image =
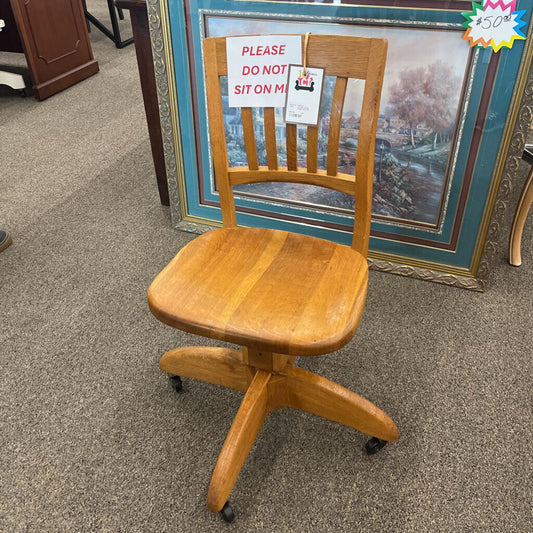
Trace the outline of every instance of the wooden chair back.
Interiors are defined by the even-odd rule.
[[[278,161],[274,107],[264,108],[263,113],[267,166],[259,166],[256,146],[252,108],[241,108],[243,131],[248,167],[229,167],[224,124],[220,76],[227,76],[226,37],[206,38],[203,43],[204,51],[209,124],[216,182],[220,197],[224,227],[233,227],[237,225],[234,197],[232,186],[256,182],[294,182],[322,186],[355,196],[355,208],[352,247],[366,257],[369,244],[375,140],[381,92],[387,52],[387,40],[346,36],[316,35],[309,35],[307,47],[307,66],[325,68],[325,75],[336,77],[330,115],[327,148],[327,166],[325,170],[318,169],[318,126],[307,126],[306,168],[299,168],[297,157],[297,125],[286,123],[286,139],[287,167],[278,167]],[[356,154],[355,176],[338,172],[338,157],[342,117],[347,84],[349,77],[365,81]],[[302,50],[305,44],[302,36]]]

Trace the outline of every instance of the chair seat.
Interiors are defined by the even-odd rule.
[[[266,351],[291,355],[317,355],[332,352],[346,344],[356,331],[363,310],[366,294],[368,275],[366,259],[359,253],[348,247],[318,238],[271,229],[237,227],[213,230],[198,237],[183,248],[155,279],[149,289],[148,298],[150,309],[157,318],[167,324],[188,332]]]

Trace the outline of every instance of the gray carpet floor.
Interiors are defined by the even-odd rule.
[[[528,532],[532,530],[532,405],[533,219],[528,220],[523,238],[523,267],[509,267],[505,249],[507,227],[491,273],[488,292],[480,294],[372,271],[366,310],[357,335],[345,348],[330,356],[301,360],[298,364],[353,389],[387,411],[398,424],[401,439],[370,458],[362,450],[366,438],[357,432],[301,412],[282,410],[267,418],[230,497],[238,518],[231,526],[206,510],[205,501],[212,470],[242,395],[189,379],[178,396],[156,365],[162,353],[177,346],[204,341],[160,324],[148,311],[145,290],[158,271],[193,236],[171,229],[168,210],[159,204],[133,47],[119,50],[97,31],[90,36],[101,73],[41,103],[4,88],[0,89],[0,227],[12,233],[13,246],[0,253],[0,403],[1,407],[0,464],[0,532],[209,532],[213,531],[318,532]],[[518,174],[511,211],[527,172],[525,163]],[[0,62],[16,63],[19,58],[0,56]]]

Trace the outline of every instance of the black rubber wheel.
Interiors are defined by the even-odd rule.
[[[181,376],[172,376],[171,375],[170,380],[171,385],[176,392],[178,392],[182,391],[182,381],[180,377]]]
[[[388,442],[375,437],[371,437],[366,443],[365,446],[365,451],[370,455],[374,454],[381,450],[387,443]]]
[[[229,503],[230,502],[226,502],[223,507],[220,513],[225,521],[229,523],[233,522],[235,515],[233,510]]]

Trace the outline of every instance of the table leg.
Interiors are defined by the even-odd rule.
[[[530,171],[520,197],[514,217],[511,230],[509,244],[509,261],[512,266],[520,266],[522,262],[521,257],[521,238],[526,218],[533,201],[533,167]]]

